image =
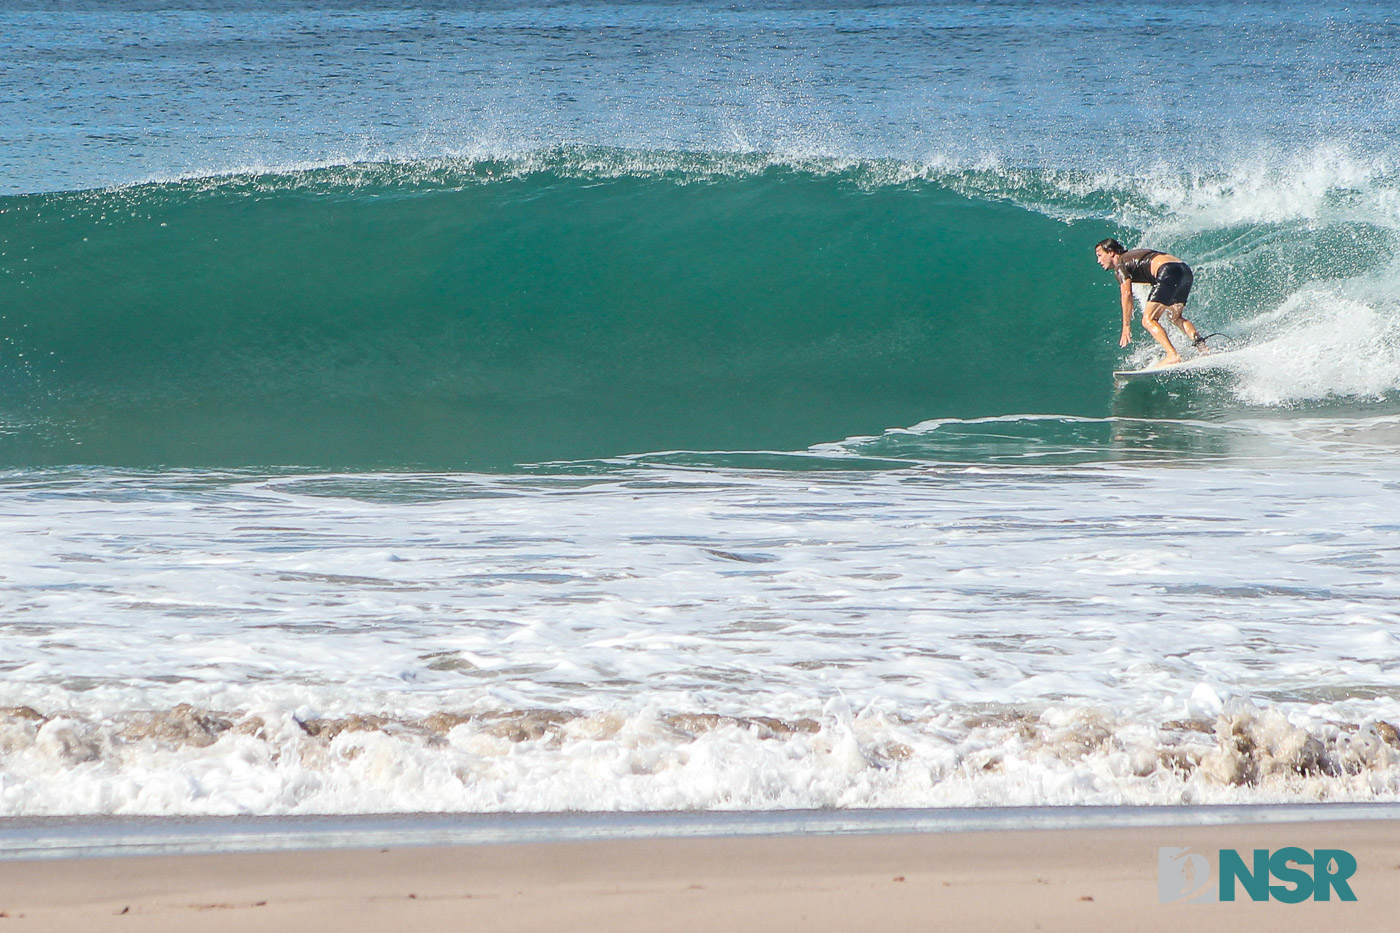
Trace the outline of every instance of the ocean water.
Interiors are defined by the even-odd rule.
[[[291,814],[1293,803],[1400,799],[1400,21],[1388,4],[1194,2],[1141,11],[1095,2],[374,3],[144,2],[45,4],[0,1],[0,604],[0,815]],[[1105,235],[1174,252],[1197,270],[1188,314],[1230,356],[1208,371],[1115,387],[1111,370],[1156,358],[1146,334],[1119,350],[1117,289],[1091,251]]]

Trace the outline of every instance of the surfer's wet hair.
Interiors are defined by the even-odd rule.
[[[1096,251],[1101,249],[1104,251],[1117,255],[1126,252],[1125,248],[1120,242],[1113,238],[1106,238],[1094,246]]]

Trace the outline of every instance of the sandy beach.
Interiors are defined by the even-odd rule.
[[[746,930],[1158,930],[1308,930],[1337,925],[1349,930],[1391,930],[1400,906],[1400,822],[1369,820],[1231,826],[669,839],[35,860],[0,863],[0,918],[25,930],[228,930],[369,931],[391,926],[427,930],[729,931]],[[1250,902],[1207,904],[1159,903],[1157,872],[1158,848],[1189,845],[1193,851],[1344,848],[1357,858],[1353,902]]]

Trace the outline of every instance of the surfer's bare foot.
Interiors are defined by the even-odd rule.
[[[1150,368],[1158,368],[1166,366],[1173,365],[1182,361],[1179,355],[1172,357],[1165,357],[1153,364]]]

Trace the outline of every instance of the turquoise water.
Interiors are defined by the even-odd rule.
[[[747,166],[720,159],[689,160],[649,177],[630,171],[625,153],[585,151],[524,170],[511,163],[345,169],[6,199],[0,229],[11,244],[0,294],[26,362],[12,370],[8,409],[15,427],[0,445],[9,464],[95,462],[128,465],[504,468],[514,463],[676,450],[786,450],[937,415],[971,417],[1024,411],[1107,414],[1104,374],[1115,357],[1104,340],[1083,340],[1088,302],[1111,303],[1112,288],[1085,258],[1084,246],[1111,228],[1100,221],[1063,224],[1013,204],[968,197],[937,181],[864,184],[868,170]],[[1037,266],[1066,269],[1043,285],[1008,274],[998,250],[1038,255]],[[567,170],[584,159],[603,169]]]
[[[787,451],[929,420],[1031,414],[1101,417],[1233,416],[1244,410],[1386,411],[1400,371],[1372,351],[1373,377],[1359,393],[1326,370],[1366,361],[1311,353],[1312,378],[1271,388],[1283,398],[1251,400],[1248,370],[1116,391],[1105,374],[1117,366],[1115,285],[1090,259],[1093,242],[1153,225],[1147,191],[1099,183],[1087,174],[936,170],[894,161],[839,161],[570,149],[510,160],[385,163],[9,197],[0,202],[0,301],[7,309],[3,458],[8,466],[102,463],[121,466],[486,469],[673,450]],[[1375,210],[1393,192],[1388,174],[1348,188],[1333,183],[1291,216],[1267,218],[1239,191],[1154,223],[1187,227],[1173,238],[1203,271],[1191,312],[1222,348],[1253,344],[1261,382],[1292,343],[1323,327],[1351,343],[1391,340],[1384,322],[1322,320],[1351,300],[1386,314],[1365,289],[1393,267],[1395,234]],[[1313,305],[1271,326],[1270,312],[1310,296]]]

